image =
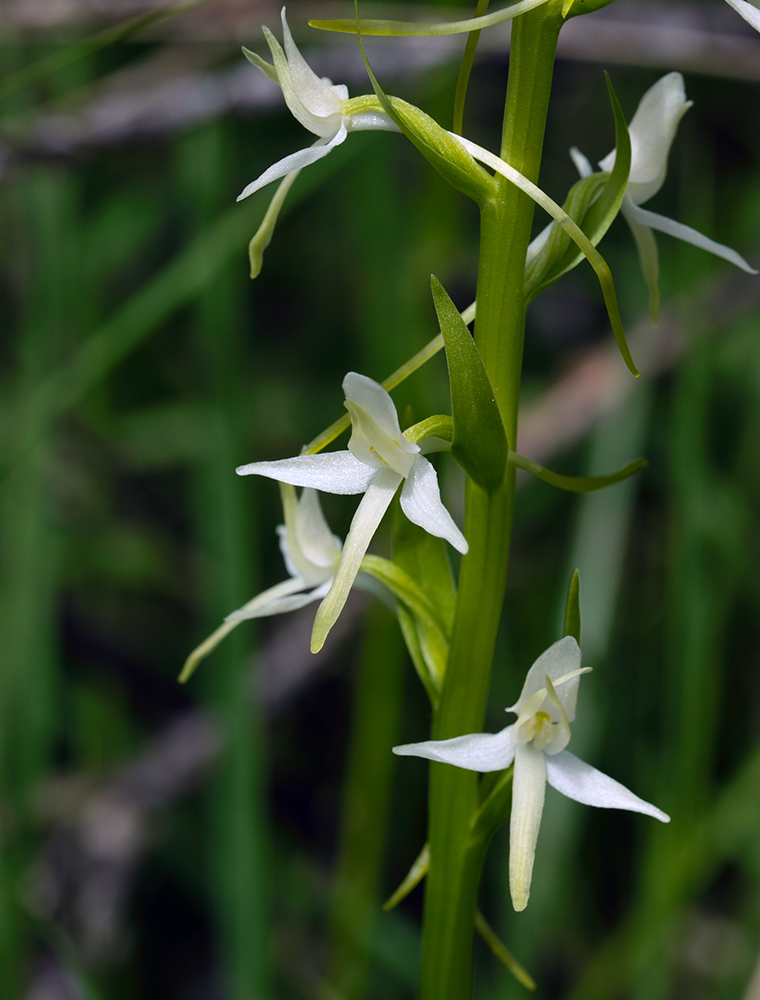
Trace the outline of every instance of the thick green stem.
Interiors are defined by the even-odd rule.
[[[505,588],[515,489],[514,469],[509,465],[503,484],[490,494],[469,481],[467,486],[465,532],[470,548],[462,563],[451,649],[440,706],[433,723],[433,737],[443,739],[483,729],[490,674]],[[424,924],[422,1000],[466,1000],[470,996],[473,930],[485,845],[471,843],[470,824],[478,803],[478,774],[435,763],[431,766],[429,831],[431,866],[427,881]],[[515,447],[525,320],[524,269],[533,216],[533,201],[501,178],[497,194],[482,210],[481,251],[477,295],[476,339],[495,392],[511,448]],[[501,156],[535,182],[538,178],[557,38],[562,23],[559,3],[551,2],[515,20],[514,24]]]

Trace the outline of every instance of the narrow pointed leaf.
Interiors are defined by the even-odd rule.
[[[581,638],[580,589],[579,571],[576,567],[572,575],[568,590],[564,623],[563,636],[572,636],[580,646]]]
[[[435,36],[467,33],[495,25],[511,19],[542,5],[547,0],[521,0],[505,8],[488,15],[451,22],[411,22],[382,19],[334,19],[324,20],[318,19],[309,21],[309,25],[315,28],[344,33],[360,33],[379,36]]]
[[[531,991],[535,991],[538,986],[530,975],[507,948],[479,910],[477,910],[475,920],[475,928],[496,958],[501,962],[519,983]]]
[[[476,30],[469,33],[465,47],[458,75],[455,92],[452,131],[458,134],[462,134],[465,101],[476,50],[480,35],[480,30]],[[489,0],[477,0],[475,18],[485,15],[489,4]]]
[[[571,492],[588,493],[616,484],[634,473],[647,466],[648,462],[644,459],[637,459],[630,462],[612,474],[586,477],[576,477],[560,475],[517,453],[509,451],[509,460],[515,466],[531,473],[549,484]]]
[[[475,143],[463,137],[456,138],[472,156],[500,174],[526,194],[564,229],[582,252],[597,275],[612,329],[621,354],[629,370],[635,377],[639,376],[627,343],[618,304],[614,281],[608,264],[575,221],[541,189],[504,160]]]
[[[566,4],[563,10],[563,16],[569,18],[599,10],[613,2],[613,0],[571,0],[571,2]]]
[[[438,612],[418,585],[407,573],[394,563],[376,555],[365,555],[361,563],[361,570],[382,583],[408,608],[410,612],[427,626],[437,629],[445,641],[445,628]]]
[[[390,118],[444,178],[457,189],[481,205],[495,190],[493,180],[451,134],[418,108],[398,98],[388,98],[374,73],[367,57],[359,25],[358,0],[355,0],[356,18],[352,27],[357,33],[364,65],[375,93],[383,108]]]
[[[280,211],[289,191],[301,171],[295,170],[283,178],[277,188],[258,230],[249,243],[250,278],[254,279],[260,274],[263,264],[263,256],[272,239]]]
[[[396,503],[394,521],[393,556],[394,564],[403,569],[419,587],[436,611],[443,633],[437,624],[432,627],[419,617],[412,614],[404,604],[398,604],[398,618],[412,662],[427,692],[433,707],[437,707],[449,652],[448,638],[453,624],[456,597],[454,581],[445,542],[412,523],[401,511],[400,504]]]
[[[474,340],[456,307],[438,280],[433,276],[431,282],[437,316],[444,340],[448,365],[454,427],[452,454],[476,483],[488,490],[496,488],[503,480],[508,452],[507,442],[500,414],[488,376]]]
[[[584,177],[573,186],[563,207],[570,217],[576,221],[593,246],[597,246],[621,208],[630,171],[631,147],[627,124],[609,76],[605,74],[615,122],[615,141],[616,155],[614,167],[610,175],[598,174]],[[583,260],[583,253],[571,243],[569,236],[555,224],[552,234],[541,252],[526,269],[526,298],[530,301]]]
[[[512,799],[513,765],[500,772],[491,772],[484,775],[481,784],[481,789],[489,789],[471,822],[470,835],[473,842],[482,843],[487,843],[496,830],[509,820],[511,811]]]
[[[430,846],[426,843],[413,863],[407,875],[397,889],[383,905],[383,910],[388,911],[394,908],[417,886],[428,873],[430,866]]]
[[[418,586],[436,612],[436,617],[446,638],[450,637],[454,617],[456,598],[456,590],[445,541],[441,538],[433,536],[407,519],[397,503],[394,514],[393,563],[405,572]]]
[[[440,658],[435,655],[434,648],[435,642],[429,642],[430,638],[436,633],[436,629],[426,629],[404,604],[397,602],[396,612],[403,639],[415,670],[428,696],[433,710],[437,710],[440,701],[441,683],[448,655],[448,644],[439,646],[442,652]]]

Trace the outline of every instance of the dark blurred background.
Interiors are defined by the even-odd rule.
[[[6,0],[0,7],[0,305],[4,335],[0,349],[0,999],[17,1000],[405,1000],[416,995],[421,889],[388,914],[380,910],[425,841],[425,764],[391,758],[392,743],[426,738],[430,712],[386,607],[358,594],[320,655],[307,652],[313,609],[237,628],[183,688],[175,680],[187,654],[231,610],[285,575],[273,530],[282,518],[275,484],[234,476],[236,464],[291,455],[342,412],[341,377],[352,369],[381,380],[437,333],[428,284],[433,271],[463,309],[475,295],[478,215],[397,134],[359,133],[296,181],[258,279],[249,281],[246,247],[268,204],[271,188],[236,206],[236,194],[269,164],[311,141],[287,111],[278,89],[241,58],[241,43],[263,52],[262,23],[279,33],[279,8],[249,0],[209,0],[124,36],[123,23],[161,6],[132,0]],[[671,238],[660,237],[664,312],[656,330],[647,319],[647,297],[627,228],[618,221],[605,240],[635,358],[645,375],[635,383],[616,354],[593,272],[582,265],[530,307],[520,451],[563,472],[606,472],[641,454],[651,462],[642,475],[592,497],[569,496],[536,481],[523,484],[488,727],[500,728],[531,661],[556,638],[570,570],[580,566],[585,661],[596,669],[584,682],[573,750],[673,815],[668,829],[637,816],[585,809],[549,792],[529,910],[510,912],[504,835],[494,841],[481,899],[484,914],[539,983],[539,996],[594,1000],[758,1000],[760,939],[760,535],[760,281]],[[649,205],[760,261],[760,39],[721,0],[620,0],[599,13],[574,19],[563,33],[541,183],[559,202],[575,178],[567,148],[576,144],[595,162],[614,144],[603,70],[608,68],[627,116],[661,73],[680,68],[694,106],[681,124],[664,190]],[[462,36],[440,40],[371,40],[368,53],[384,86],[449,124]],[[308,17],[350,14],[350,7],[304,0],[287,8],[292,30],[315,68],[360,95],[369,90],[354,39],[309,31]],[[507,66],[508,27],[483,33],[466,109],[465,134],[496,149]],[[393,394],[419,418],[448,408],[444,361],[439,356]],[[475,1000],[524,996],[523,989],[481,944],[476,949]],[[335,531],[345,533],[355,503],[328,496],[324,508]],[[460,517],[462,480],[455,467],[441,467],[447,503]],[[467,12],[431,7],[430,18]],[[388,531],[374,545],[389,554]]]

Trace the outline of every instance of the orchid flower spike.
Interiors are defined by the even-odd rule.
[[[364,494],[353,518],[331,586],[317,612],[311,642],[312,653],[319,651],[343,607],[373,535],[398,488],[403,484],[400,496],[401,507],[408,518],[431,534],[445,539],[461,553],[468,552],[467,542],[441,501],[436,472],[422,453],[422,448],[408,439],[401,431],[395,407],[388,393],[380,384],[365,376],[350,371],[342,383],[352,424],[352,434],[346,451],[305,455],[283,460],[250,463],[235,470],[241,475],[260,475],[297,486],[311,487],[334,494]],[[425,450],[432,450],[437,446],[433,443]]]
[[[393,747],[395,754],[421,757],[480,772],[498,771],[514,765],[510,834],[509,879],[512,900],[515,910],[523,910],[528,902],[537,837],[543,809],[546,782],[566,796],[587,805],[605,808],[616,808],[645,814],[667,823],[670,817],[656,807],[642,800],[622,785],[574,756],[565,749],[570,741],[570,723],[574,720],[580,676],[590,668],[581,668],[581,651],[575,639],[568,636],[555,643],[538,658],[528,671],[519,700],[507,710],[517,715],[516,722],[495,734],[478,733],[447,739]]]
[[[201,660],[206,656],[243,620],[271,616],[295,610],[325,597],[331,587],[342,550],[342,543],[330,530],[324,518],[317,493],[312,489],[304,489],[298,500],[293,486],[281,485],[281,492],[285,524],[277,526],[281,550],[290,578],[262,592],[240,608],[226,616],[225,621],[188,656],[179,678],[182,683],[188,680]]]
[[[621,210],[634,236],[643,273],[650,291],[652,317],[656,321],[659,310],[659,270],[658,255],[653,230],[658,230],[721,257],[749,273],[758,273],[736,251],[712,240],[690,227],[639,207],[660,191],[666,176],[668,155],[680,121],[693,102],[686,100],[683,77],[679,72],[671,72],[662,78],[645,93],[629,126],[631,145],[631,168]],[[582,177],[593,173],[590,162],[576,148],[570,153]],[[603,171],[612,171],[616,155],[614,149],[598,164]]]
[[[726,0],[729,5],[756,30],[760,32],[760,0]]]
[[[374,129],[398,131],[398,127],[384,111],[374,95],[350,99],[346,85],[332,83],[329,79],[318,77],[303,58],[292,37],[283,7],[281,13],[284,49],[268,28],[262,28],[273,58],[274,66],[247,49],[243,50],[247,59],[281,87],[286,102],[294,117],[308,130],[318,137],[313,145],[285,157],[267,169],[256,179],[246,186],[236,200],[242,200],[275,180],[285,177],[321,159],[344,141],[350,131]]]

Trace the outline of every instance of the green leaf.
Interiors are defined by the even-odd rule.
[[[413,580],[436,611],[445,638],[449,639],[453,625],[456,600],[456,590],[446,545],[442,539],[432,535],[413,523],[402,513],[399,502],[395,501],[394,515],[393,562]]]
[[[536,991],[537,985],[531,976],[506,947],[480,911],[477,910],[475,920],[475,928],[494,955],[508,970],[521,985],[532,991]]]
[[[501,23],[542,5],[546,0],[521,0],[500,10],[484,16],[451,22],[410,22],[382,19],[336,19],[322,20],[318,19],[309,21],[311,27],[337,32],[387,36],[433,36],[448,35],[472,32]]]
[[[438,319],[445,345],[449,376],[454,427],[452,454],[474,481],[488,491],[501,485],[506,467],[508,448],[501,417],[488,376],[474,340],[456,307],[438,280],[433,276],[431,280],[433,296]]]
[[[563,16],[569,18],[599,10],[613,2],[613,0],[570,0],[566,5],[566,9],[563,10]]]
[[[405,438],[416,445],[428,438],[437,438],[448,444],[453,441],[454,433],[454,423],[452,417],[444,415],[433,415],[409,427],[403,431]]]
[[[580,646],[581,636],[581,627],[580,604],[579,598],[580,594],[580,588],[579,571],[576,567],[572,575],[568,589],[564,625],[563,636],[572,636]]]
[[[505,161],[488,150],[461,136],[460,143],[480,161],[515,185],[548,213],[568,234],[576,244],[596,273],[615,338],[622,356],[628,368],[635,377],[639,376],[628,347],[620,314],[614,282],[609,265],[576,222],[540,188]]]
[[[628,182],[631,156],[630,138],[625,118],[609,77],[605,74],[615,122],[616,160],[611,174],[597,173],[581,179],[571,188],[563,208],[587,236],[593,247],[598,244],[619,212]],[[556,222],[546,244],[526,268],[526,300],[530,301],[583,260],[583,254]]]
[[[383,905],[383,910],[388,911],[394,908],[417,886],[428,873],[430,866],[430,845],[426,842],[422,849],[412,865],[408,873],[400,885],[392,895]]]
[[[480,34],[480,30],[476,30],[469,33],[465,47],[458,75],[455,92],[452,131],[457,134],[463,134],[463,120],[466,95],[475,55]],[[485,15],[490,0],[477,0],[475,18]]]
[[[483,800],[470,825],[470,837],[474,844],[487,842],[498,828],[510,819],[512,796],[513,764],[504,770],[485,776],[481,784]]]
[[[365,555],[361,564],[361,571],[368,574],[386,586],[397,599],[402,602],[413,615],[426,627],[437,630],[444,642],[446,641],[445,626],[438,608],[433,605],[420,586],[401,567],[390,561],[376,555]]]
[[[393,547],[394,563],[412,579],[436,611],[438,623],[432,627],[423,619],[410,613],[404,605],[399,604],[398,615],[400,624],[412,661],[434,707],[437,707],[449,652],[449,639],[453,625],[456,597],[454,580],[445,543],[411,522],[404,516],[397,499],[394,503],[394,530]]]
[[[358,10],[358,0],[355,0],[356,17],[352,27],[357,33],[364,64],[374,91],[384,110],[421,153],[451,185],[481,205],[495,193],[496,187],[494,180],[451,135],[429,116],[414,106],[398,98],[388,98],[375,75],[367,57],[359,25]]]
[[[396,611],[400,629],[415,670],[429,698],[432,708],[436,710],[439,704],[443,677],[448,656],[448,644],[439,641],[440,656],[436,651],[435,630],[426,629],[401,602],[397,602]]]
[[[637,459],[630,462],[612,474],[586,477],[576,477],[560,475],[517,453],[509,451],[509,461],[515,466],[531,473],[549,484],[571,492],[588,493],[616,484],[634,473],[647,466],[648,462],[644,459]]]

